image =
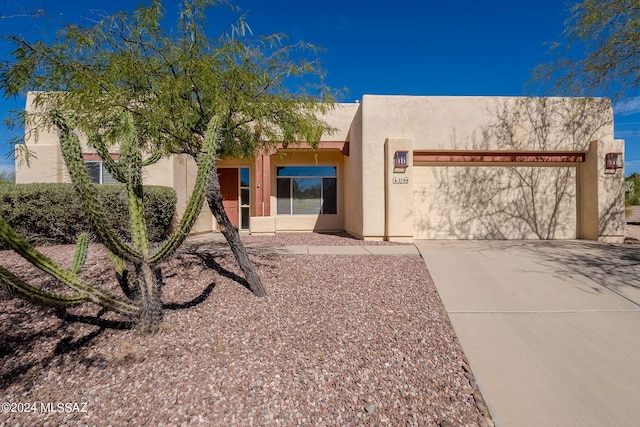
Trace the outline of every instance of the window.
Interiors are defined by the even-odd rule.
[[[333,166],[285,166],[277,168],[277,213],[298,215],[337,214],[337,168]]]
[[[84,164],[93,183],[100,184],[116,184],[118,183],[115,179],[106,169],[102,161],[85,161]]]
[[[249,229],[250,213],[250,172],[249,168],[240,168],[240,229]]]

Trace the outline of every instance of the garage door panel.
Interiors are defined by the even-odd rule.
[[[576,171],[574,167],[467,166],[426,167],[414,167],[413,175],[414,237],[429,239],[576,239]]]

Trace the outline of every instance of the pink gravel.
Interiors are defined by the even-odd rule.
[[[65,425],[212,425],[217,426],[288,425],[486,425],[491,423],[479,409],[463,367],[465,358],[422,259],[417,256],[352,256],[259,254],[259,245],[297,244],[295,235],[278,239],[242,238],[255,249],[250,254],[269,295],[265,298],[254,298],[236,279],[240,272],[228,251],[211,254],[180,253],[164,265],[163,299],[167,307],[162,333],[141,337],[136,331],[104,328],[88,324],[60,320],[52,310],[35,308],[0,291],[0,401],[35,404],[36,412],[0,412],[0,426]],[[112,290],[116,288],[102,248],[93,244],[83,276]],[[52,290],[59,287],[10,252],[0,252],[0,264],[17,274]],[[61,246],[43,249],[52,257],[69,262],[73,247]],[[329,245],[347,237],[306,236],[318,244]],[[74,314],[96,315],[98,308],[88,305],[73,310]],[[49,411],[58,403],[85,404],[61,412]]]
[[[360,240],[344,232],[336,233],[280,233],[270,236],[268,235],[262,236],[242,235],[242,242],[248,245],[273,246],[296,246],[300,245],[317,246],[357,246],[361,245],[368,246],[384,246],[407,245],[405,243],[371,240]]]

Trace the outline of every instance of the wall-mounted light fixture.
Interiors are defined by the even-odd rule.
[[[394,155],[394,164],[395,168],[398,168],[405,169],[409,166],[408,163],[408,151],[396,151]]]
[[[623,169],[623,153],[618,152],[616,153],[607,153],[605,156],[605,172],[610,174],[614,173],[619,169]]]

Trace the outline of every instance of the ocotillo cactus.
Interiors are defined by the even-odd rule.
[[[65,269],[36,250],[20,237],[0,217],[0,237],[21,255],[36,266],[77,291],[76,295],[69,297],[49,293],[30,286],[8,271],[0,268],[0,283],[14,295],[42,305],[71,306],[89,300],[106,308],[130,317],[137,318],[139,329],[144,332],[156,332],[162,319],[162,305],[158,280],[157,265],[175,253],[193,227],[203,204],[211,170],[215,157],[215,150],[218,131],[218,121],[214,118],[209,124],[199,161],[195,185],[184,214],[171,236],[154,253],[150,253],[142,200],[142,166],[156,161],[161,157],[156,153],[146,160],[142,160],[142,145],[136,135],[132,115],[128,113],[123,116],[123,137],[120,148],[120,159],[118,163],[112,161],[102,140],[96,136],[91,139],[114,177],[126,186],[132,242],[125,242],[109,224],[83,163],[79,140],[65,119],[59,114],[52,119],[60,131],[60,139],[63,156],[75,189],[100,241],[107,247],[116,273],[125,290],[125,298],[119,297],[81,280],[77,275],[83,264],[86,256],[87,239],[81,235],[71,270]]]

